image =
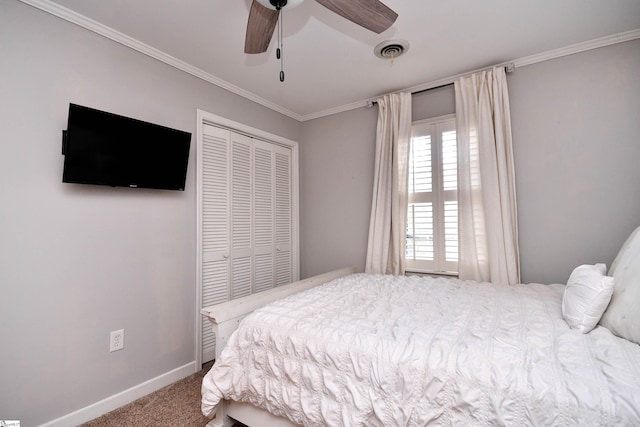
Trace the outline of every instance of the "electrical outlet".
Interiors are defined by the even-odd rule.
[[[110,334],[110,352],[113,352],[118,350],[122,350],[124,347],[124,329],[120,329],[122,330],[112,331]]]

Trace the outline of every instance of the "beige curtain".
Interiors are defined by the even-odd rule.
[[[365,272],[372,273],[401,275],[405,270],[405,241],[406,237],[408,170],[410,138],[411,134],[411,93],[399,93],[384,96],[376,101],[379,108],[377,128],[374,182]]]
[[[455,83],[458,156],[459,248],[459,278],[507,284],[520,283],[519,249],[518,245],[516,199],[509,103],[505,69],[500,67],[459,78]]]

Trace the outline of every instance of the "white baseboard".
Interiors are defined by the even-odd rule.
[[[74,427],[96,418],[166,386],[182,379],[196,372],[196,362],[194,361],[116,394],[66,415],[41,425],[40,427]]]

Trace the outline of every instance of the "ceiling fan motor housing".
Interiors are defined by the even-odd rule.
[[[278,10],[282,9],[287,4],[287,0],[270,0],[270,3]]]
[[[266,7],[270,9],[279,11],[286,6],[290,9],[300,4],[304,0],[257,0],[257,2]]]

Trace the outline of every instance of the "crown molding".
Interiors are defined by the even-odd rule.
[[[409,92],[413,93],[432,89],[437,87],[454,83],[458,78],[472,74],[490,68],[504,66],[511,64],[516,68],[522,67],[594,49],[634,40],[640,38],[640,28],[636,29],[587,41],[529,56],[505,62],[488,67],[452,76],[406,88],[401,90],[395,91],[392,93],[405,92]],[[366,106],[370,106],[370,103],[383,94],[378,96],[325,110],[315,113],[302,116],[300,121],[306,121]]]
[[[595,39],[579,43],[537,54],[532,55],[511,61],[513,62],[516,68],[534,64],[574,54],[615,44],[634,40],[640,38],[640,28],[616,34]]]
[[[339,106],[317,112],[301,116],[299,120],[302,122],[336,114],[360,108],[367,105],[368,100],[363,100]]]
[[[301,122],[302,116],[281,106],[219,78],[170,55],[160,50],[150,46],[98,22],[49,0],[19,0],[22,2],[100,35],[139,52],[214,85],[296,120]]]
[[[19,0],[22,2],[103,36],[212,84],[298,121],[302,122],[340,113],[367,106],[374,98],[370,98],[305,115],[299,114],[230,83],[135,39],[49,0]],[[499,66],[513,63],[516,68],[534,64],[602,47],[633,40],[640,38],[640,28],[579,43],[545,52],[509,61],[494,66]],[[406,88],[396,92],[417,92],[452,83],[459,77],[473,73],[471,72],[445,78]]]

